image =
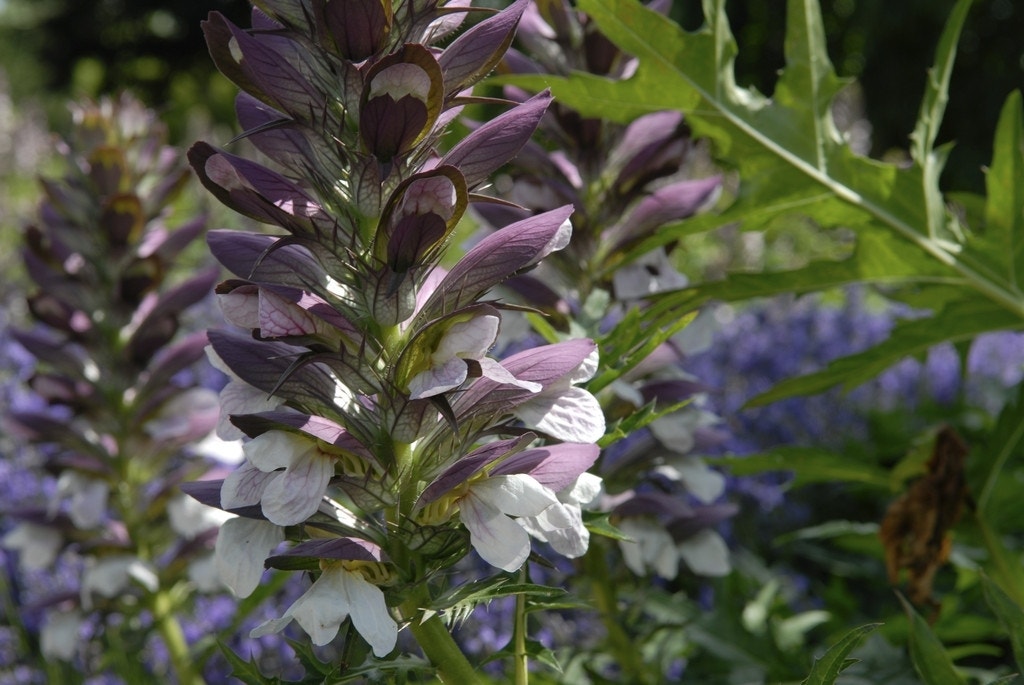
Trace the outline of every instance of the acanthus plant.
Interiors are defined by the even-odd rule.
[[[721,440],[717,419],[704,405],[705,386],[684,371],[686,357],[706,345],[708,322],[676,316],[671,310],[648,306],[653,296],[687,286],[687,278],[676,270],[669,252],[662,245],[643,252],[644,240],[663,225],[684,221],[715,202],[722,182],[678,112],[654,112],[624,126],[601,118],[587,118],[556,101],[542,120],[537,136],[511,164],[497,175],[494,185],[525,210],[501,204],[481,205],[477,211],[495,227],[567,202],[573,205],[574,241],[537,270],[506,283],[521,302],[549,314],[546,319],[532,319],[550,340],[584,331],[600,340],[604,362],[591,389],[609,388],[605,404],[609,417],[622,421],[603,443],[629,436],[602,457],[600,468],[619,519],[645,511],[692,538],[693,555],[702,558],[689,565],[698,574],[720,575],[729,569],[722,540],[706,528],[734,509],[718,503],[725,481],[691,453]],[[522,50],[511,49],[500,67],[504,74],[564,74],[587,71],[611,79],[626,79],[636,67],[636,61],[609,42],[586,16],[566,2],[548,0],[531,5],[525,13],[517,39]],[[645,494],[654,481],[669,489],[677,501],[666,508],[662,491]],[[524,100],[528,95],[515,86],[505,86],[507,97]],[[674,578],[678,569],[662,564],[658,576]],[[629,551],[630,566],[639,573],[644,572]],[[651,5],[667,11],[665,2]],[[675,540],[684,548],[686,539]]]
[[[38,449],[41,470],[55,479],[51,501],[4,511],[17,523],[4,537],[4,547],[17,550],[25,569],[79,568],[80,586],[45,598],[40,642],[43,659],[69,661],[75,669],[99,670],[96,649],[80,636],[87,632],[106,645],[140,651],[154,633],[162,638],[170,660],[150,674],[162,678],[172,672],[180,683],[200,681],[178,620],[197,590],[222,591],[212,567],[213,539],[224,512],[200,506],[177,489],[211,467],[213,457],[230,455],[231,446],[212,441],[199,449],[199,442],[210,437],[217,421],[217,393],[200,385],[206,334],[183,332],[186,310],[208,297],[219,270],[177,271],[172,266],[186,248],[206,230],[202,215],[172,227],[172,204],[189,178],[182,154],[166,144],[166,132],[154,113],[128,96],[72,106],[72,137],[57,145],[67,162],[66,176],[41,179],[44,195],[36,221],[24,231],[24,267],[35,288],[26,307],[35,326],[10,334],[37,362],[27,382],[30,399],[5,416],[6,431]]]
[[[569,204],[574,231],[572,243],[529,273],[518,275],[501,285],[506,299],[527,306],[526,323],[507,326],[504,342],[513,347],[540,336],[550,342],[584,334],[599,341],[602,362],[588,388],[598,394],[612,428],[600,443],[604,450],[593,472],[603,477],[603,496],[591,506],[607,511],[623,536],[616,549],[594,544],[583,562],[588,574],[584,586],[592,589],[619,665],[638,681],[663,677],[639,662],[623,631],[616,598],[631,575],[652,575],[671,583],[686,582],[687,573],[699,578],[727,575],[731,569],[727,545],[716,528],[738,510],[724,499],[726,479],[696,455],[724,439],[719,420],[707,407],[708,387],[686,372],[686,357],[701,350],[710,338],[707,317],[694,321],[656,303],[659,295],[688,286],[687,278],[675,269],[670,249],[660,244],[644,250],[649,238],[661,227],[683,221],[714,205],[723,184],[699,141],[692,138],[682,114],[670,111],[649,113],[626,125],[595,117],[585,117],[556,100],[541,119],[537,133],[514,160],[495,174],[492,192],[511,202],[474,205],[474,209],[492,229]],[[531,86],[554,74],[589,73],[611,80],[628,80],[638,61],[613,45],[583,13],[564,0],[537,0],[526,8],[513,46],[499,65],[496,80],[510,100],[529,101],[530,94],[514,84],[525,74]],[[653,2],[650,7],[666,13],[670,3]]]
[[[272,168],[199,142],[188,155],[202,183],[228,207],[284,232],[211,231],[207,241],[214,255],[236,276],[216,287],[227,320],[243,331],[210,331],[211,358],[233,378],[221,395],[221,437],[244,436],[245,463],[223,481],[200,481],[186,487],[194,497],[238,515],[220,528],[216,551],[223,576],[240,596],[256,590],[264,567],[307,571],[314,583],[282,616],[256,629],[257,635],[280,630],[295,620],[319,646],[344,633],[344,662],[353,670],[374,652],[369,668],[401,670],[412,662],[397,659],[399,632],[408,627],[442,680],[475,682],[476,670],[459,651],[441,617],[459,613],[444,571],[474,550],[498,571],[482,583],[496,591],[518,577],[532,549],[527,531],[562,541],[570,554],[582,554],[588,535],[577,502],[559,500],[596,460],[606,425],[598,403],[583,386],[597,367],[597,344],[585,338],[530,348],[501,360],[489,356],[508,306],[488,297],[489,289],[565,247],[572,233],[568,204],[514,223],[480,241],[447,271],[439,266],[453,231],[471,202],[496,202],[475,192],[494,172],[520,151],[551,102],[546,92],[516,104],[456,143],[442,139],[464,106],[478,101],[470,89],[502,59],[528,2],[521,0],[499,12],[432,0],[388,1],[265,0],[255,3],[250,30],[240,28],[213,12],[203,26],[216,66],[242,89],[235,105],[245,136],[274,163]],[[516,668],[525,677],[526,649],[517,650]],[[467,17],[479,20],[452,38]]]

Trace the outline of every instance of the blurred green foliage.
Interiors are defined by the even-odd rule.
[[[196,115],[224,124],[233,120],[233,100],[236,89],[215,70],[205,48],[200,22],[214,9],[237,22],[248,24],[249,4],[240,0],[31,0],[1,0],[0,5],[0,63],[8,73],[14,102],[33,100],[41,103],[55,130],[64,131],[68,122],[66,103],[69,99],[98,96],[128,88],[151,107],[157,108],[170,128],[172,140],[179,144],[187,133],[190,117]]]
[[[96,96],[128,87],[150,106],[159,108],[170,127],[172,143],[184,144],[189,116],[198,113],[216,123],[231,124],[234,87],[217,74],[206,51],[199,22],[212,10],[220,11],[240,25],[248,25],[249,4],[239,0],[0,0],[0,63],[9,74],[14,100],[41,99],[54,127],[60,132],[66,118],[65,101],[71,97]],[[831,56],[840,75],[858,78],[862,86],[866,118],[872,123],[872,155],[880,157],[907,148],[921,93],[907,90],[907,84],[921,83],[935,47],[934,43],[955,0],[823,0],[822,7]],[[990,138],[1004,94],[1024,82],[1024,6],[1016,0],[977,0],[967,23],[950,89],[950,104],[940,138],[957,142],[943,181],[947,189],[980,191],[983,182],[981,169],[990,157]],[[739,82],[769,93],[782,63],[785,0],[729,0],[728,11],[742,50],[736,64]],[[699,0],[675,0],[672,14],[684,27],[695,28],[703,21]]]

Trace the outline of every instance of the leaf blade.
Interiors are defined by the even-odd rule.
[[[833,685],[840,673],[855,661],[848,658],[849,653],[856,647],[866,635],[879,627],[880,623],[862,625],[849,632],[838,642],[827,650],[821,658],[816,660],[808,677],[800,685]]]
[[[911,659],[918,673],[926,685],[966,685],[966,681],[957,671],[951,658],[939,639],[926,622],[903,596],[898,595],[910,622],[909,645]]]

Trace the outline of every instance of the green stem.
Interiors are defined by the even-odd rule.
[[[610,648],[623,672],[625,682],[640,683],[648,682],[644,666],[636,646],[622,627],[617,601],[606,564],[604,544],[593,544],[583,558],[591,584],[594,600],[606,629]]]
[[[526,649],[526,602],[524,594],[517,594],[516,599],[514,626],[514,679],[515,685],[528,685],[529,680],[528,663],[528,657]]]
[[[479,681],[476,669],[468,660],[454,640],[439,616],[435,614],[429,618],[421,621],[420,616],[421,601],[427,599],[426,589],[421,586],[420,590],[402,605],[403,616],[410,622],[410,629],[424,653],[437,670],[438,677],[442,682],[460,685],[470,685]]]
[[[173,611],[173,603],[169,595],[166,591],[161,590],[152,596],[152,608],[156,625],[168,651],[177,682],[181,685],[202,685],[206,682],[195,669],[183,631]]]

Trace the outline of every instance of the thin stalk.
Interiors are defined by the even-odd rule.
[[[410,629],[424,653],[437,670],[437,675],[442,682],[457,685],[469,685],[479,682],[476,668],[470,663],[437,614],[421,622],[419,614],[421,602],[427,598],[426,589],[421,586],[419,590],[402,605],[402,614],[409,622]]]
[[[592,545],[584,557],[588,577],[591,582],[593,596],[602,621],[605,626],[611,651],[623,672],[624,682],[641,683],[648,682],[644,666],[635,645],[623,628],[619,620],[620,613],[613,587],[610,581],[607,564],[604,555],[604,546],[600,544]]]
[[[155,622],[170,656],[171,666],[180,685],[204,685],[205,681],[195,669],[182,628],[173,611],[173,602],[167,591],[161,590],[152,596],[152,609]]]
[[[526,600],[524,594],[517,594],[516,598],[514,628],[514,685],[528,685],[529,680],[528,661],[528,655],[526,649]]]

